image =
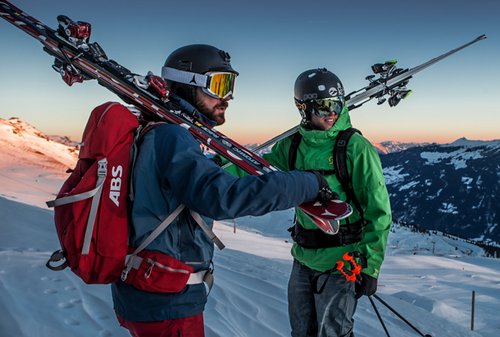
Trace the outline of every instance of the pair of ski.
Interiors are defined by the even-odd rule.
[[[59,25],[57,30],[52,29],[24,12],[8,1],[0,1],[0,16],[42,43],[44,51],[55,57],[54,69],[60,73],[64,81],[69,85],[87,80],[94,79],[128,103],[135,105],[147,119],[165,121],[183,126],[198,140],[251,175],[260,175],[277,170],[261,157],[204,123],[191,113],[182,109],[169,99],[163,88],[155,81],[153,76],[142,76],[135,74],[115,61],[108,58],[97,42],[89,43],[91,28],[87,22],[74,22],[65,16],[58,16]],[[418,72],[452,54],[484,38],[484,34],[466,44],[414,68],[405,70],[394,68],[395,61],[372,66],[375,73],[379,75],[378,80],[369,75],[370,85],[349,95],[347,102],[351,109],[358,107],[373,98],[378,98],[380,103],[387,94],[396,105],[407,93],[406,85],[411,77]],[[336,234],[339,229],[339,221],[349,216],[353,210],[348,203],[338,200],[333,200],[326,205],[313,202],[305,203],[299,206],[321,230],[328,234]],[[298,126],[261,145],[260,149],[298,131]]]

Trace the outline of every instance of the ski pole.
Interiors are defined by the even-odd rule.
[[[359,256],[359,253],[355,252],[353,253],[345,253],[343,256],[343,260],[337,261],[336,265],[336,269],[344,275],[348,281],[359,282],[358,278],[361,272],[361,265],[356,262],[355,257]],[[429,334],[424,334],[413,325],[405,318],[387,303],[377,295],[373,294],[372,296],[385,306],[399,318],[414,330],[422,337],[433,337]],[[367,296],[371,302],[376,314],[380,321],[388,337],[390,336],[377,308],[371,296]],[[344,261],[348,262],[351,266],[351,270],[349,271],[344,270],[345,265]]]
[[[374,297],[381,303],[385,306],[399,318],[403,321],[420,335],[420,336],[425,337],[433,337],[429,334],[424,334],[413,325],[399,313],[387,303],[377,295],[375,294],[371,295]]]
[[[381,316],[371,296],[368,296],[368,298],[370,301],[377,316],[387,336],[387,337],[391,337],[386,327],[384,322],[383,321]]]

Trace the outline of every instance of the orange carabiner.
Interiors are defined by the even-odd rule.
[[[336,266],[335,268],[345,276],[348,281],[350,281],[355,282],[360,274],[362,268],[361,264],[358,264],[354,258],[354,254],[347,252],[343,255],[343,260],[337,261]],[[350,270],[346,270],[344,261],[348,262],[350,264],[351,268]]]

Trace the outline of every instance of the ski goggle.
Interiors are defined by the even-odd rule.
[[[328,117],[333,113],[339,115],[342,111],[344,107],[345,103],[343,96],[336,97],[321,99],[314,99],[309,102],[312,106],[312,111],[316,116],[321,117]]]
[[[231,99],[233,95],[235,80],[238,74],[235,72],[231,72],[215,71],[202,74],[192,72],[164,66],[162,69],[162,76],[164,79],[172,81],[202,88],[203,92],[214,98],[223,99]]]
[[[227,72],[214,72],[205,74],[207,77],[207,82],[205,87],[202,87],[202,90],[207,94],[212,97],[222,99],[231,99],[233,95],[234,89],[235,80],[237,76],[235,73]]]

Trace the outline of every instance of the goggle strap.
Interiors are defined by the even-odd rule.
[[[168,80],[172,81],[186,84],[206,88],[208,80],[208,76],[206,75],[181,70],[169,67],[162,67],[162,77]]]

